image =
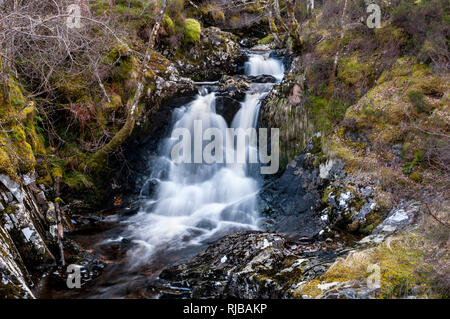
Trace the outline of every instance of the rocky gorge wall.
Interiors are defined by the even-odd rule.
[[[56,260],[54,255],[57,244],[57,223],[54,203],[47,200],[43,189],[37,186],[34,173],[23,176],[20,182],[16,182],[6,175],[0,175],[1,214],[0,219],[0,264],[1,286],[0,293],[3,298],[34,298],[32,291],[34,284],[31,276],[37,276],[44,273],[46,267],[52,266]]]

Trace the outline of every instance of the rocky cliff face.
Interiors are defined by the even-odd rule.
[[[57,232],[55,208],[53,203],[47,200],[44,192],[45,188],[42,189],[35,184],[34,173],[22,177],[20,182],[13,181],[9,176],[0,175],[0,206],[1,210],[0,219],[0,271],[1,283],[0,296],[8,298],[34,298],[32,291],[34,286],[31,276],[38,276],[44,272],[45,268],[54,264],[55,258],[50,248],[56,247]]]

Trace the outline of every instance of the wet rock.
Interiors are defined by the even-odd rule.
[[[222,116],[225,120],[228,126],[230,126],[236,114],[239,110],[241,107],[241,101],[230,97],[228,96],[217,96],[216,103],[216,113]]]
[[[12,239],[7,231],[0,225],[0,298],[35,298],[29,287],[32,283],[24,266],[19,253],[13,243]]]
[[[253,38],[244,38],[239,42],[242,47],[246,48],[250,48],[256,45],[258,41],[257,39]]]
[[[319,299],[376,299],[380,292],[380,287],[368,287],[367,283],[358,281],[348,281],[346,282],[334,282],[318,284],[317,287],[323,292],[315,298]],[[311,297],[305,294],[303,297],[305,299],[310,299]]]
[[[160,185],[160,181],[158,179],[152,178],[153,179],[149,179],[144,185],[141,190],[141,196],[144,196],[150,198],[154,198],[156,195]]]
[[[241,232],[224,237],[186,264],[182,264],[166,269],[160,274],[160,278],[168,282],[167,287],[174,287],[188,289],[190,298],[283,298],[290,297],[296,286],[304,280],[315,277],[323,273],[330,264],[336,259],[337,253],[331,251],[324,248],[314,247],[292,242],[285,235],[257,232]]]
[[[224,75],[221,79],[216,87],[210,89],[216,93],[216,113],[222,116],[225,120],[229,126],[230,126],[234,117],[241,107],[241,103],[244,100],[246,93],[250,87],[248,80],[245,76],[228,76]]]
[[[45,217],[46,215],[46,220],[51,224],[56,224],[57,220],[56,212],[54,203],[50,202],[49,201],[48,207],[49,207],[47,211]]]
[[[0,294],[10,298],[34,298],[31,288],[33,284],[28,274],[31,270],[38,274],[42,272],[44,268],[53,264],[55,259],[50,249],[55,243],[52,233],[52,222],[46,219],[46,213],[48,209],[44,193],[35,184],[34,173],[22,176],[22,180],[16,181],[5,175],[0,175],[0,201],[2,209],[0,213]]]
[[[291,161],[282,176],[271,181],[262,189],[259,195],[259,206],[261,212],[272,220],[271,224],[267,225],[267,229],[271,231],[292,233],[298,238],[303,237],[312,238],[317,237],[326,225],[325,221],[322,219],[318,210],[321,205],[321,190],[328,181],[330,179],[342,174],[343,166],[341,162],[336,160],[330,164],[326,171],[319,165],[325,161],[315,143],[312,139],[307,147],[295,160]]]
[[[256,83],[276,83],[277,81],[277,80],[274,76],[268,75],[261,75],[257,76],[248,76],[248,80],[251,82]]]
[[[249,50],[254,51],[271,51],[274,47],[274,45],[272,44],[259,44],[254,46]]]
[[[418,213],[420,208],[420,203],[413,201],[409,201],[400,204],[399,206],[391,210],[388,215],[386,219],[377,226],[374,230],[371,235],[365,237],[358,243],[362,244],[375,243],[380,244],[386,237],[395,233],[402,229],[403,229],[412,224]]]

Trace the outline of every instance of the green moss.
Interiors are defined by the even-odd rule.
[[[375,28],[375,35],[378,42],[380,46],[388,48],[391,44],[395,44],[399,46],[403,46],[407,44],[408,38],[401,28],[399,28],[389,23],[385,23],[379,28]]]
[[[412,288],[419,286],[429,286],[431,282],[426,276],[427,267],[423,263],[425,254],[424,249],[427,244],[422,237],[412,234],[403,236],[399,236],[389,242],[389,244],[384,243],[377,247],[352,253],[347,258],[340,258],[319,278],[309,282],[301,286],[296,293],[297,298],[303,295],[308,295],[315,297],[319,296],[322,292],[317,286],[322,283],[358,281],[365,282],[371,274],[368,267],[374,264],[380,267],[381,287],[380,298],[387,298],[404,297],[411,293]]]
[[[8,80],[8,87],[9,95],[6,100],[0,94],[0,108],[1,110],[0,117],[2,125],[0,132],[0,172],[7,175],[18,181],[18,173],[24,174],[33,171],[36,165],[35,152],[39,151],[45,153],[43,146],[35,131],[34,124],[34,119],[35,107],[33,102],[27,103],[20,86],[11,76]]]
[[[300,290],[296,291],[294,295],[296,299],[297,298],[301,299],[303,294],[304,295],[310,296],[314,298],[321,294],[321,289],[317,287],[320,283],[320,280],[312,280],[303,285]]]
[[[52,168],[51,173],[52,177],[55,179],[59,177],[60,178],[64,177],[63,176],[63,171],[61,167],[56,165]]]
[[[200,42],[201,30],[201,26],[200,24],[197,20],[190,18],[185,20],[184,33],[184,42],[187,43],[195,43],[193,44]]]
[[[264,38],[259,40],[258,43],[258,44],[263,45],[269,44],[273,42],[274,41],[274,37],[273,35],[269,35],[265,37]]]
[[[59,74],[54,76],[51,80],[54,85],[58,91],[60,95],[72,101],[77,101],[81,99],[86,96],[86,83],[84,83],[84,79],[78,76],[74,76],[69,74]],[[62,77],[65,81],[60,81]]]
[[[360,60],[357,56],[347,57],[342,59],[338,69],[338,78],[342,80],[346,84],[351,86],[355,86],[361,83],[368,78],[371,74],[372,70],[369,64]]]
[[[107,107],[110,109],[115,110],[117,110],[123,106],[123,104],[121,96],[117,94],[112,94],[112,96],[110,98],[110,103],[107,103]]]
[[[421,163],[423,155],[423,152],[421,151],[415,151],[413,160],[409,162],[406,163],[403,170],[403,173],[407,175],[411,174],[413,169]]]
[[[326,39],[318,44],[316,48],[323,56],[331,57],[331,56],[335,55],[339,45],[339,42],[337,38],[331,37],[333,38]]]
[[[165,14],[163,18],[162,24],[164,29],[169,36],[174,35],[176,31],[175,24],[169,15]]]
[[[263,13],[263,7],[261,3],[257,1],[254,2],[249,4],[245,6],[245,12],[252,14],[259,14]]]
[[[417,183],[422,183],[423,179],[423,178],[422,174],[421,174],[417,172],[413,172],[415,173],[411,173],[409,176],[410,179]]]
[[[88,188],[94,188],[94,185],[90,177],[78,171],[73,171],[66,176],[65,175],[63,180],[66,185],[71,188],[77,191],[79,191]]]
[[[333,99],[329,100],[321,96],[312,96],[307,99],[306,105],[308,109],[308,116],[310,120],[314,123],[314,127],[318,130],[326,135],[331,132],[337,123],[341,121],[345,114],[345,110],[347,109],[347,105],[339,100]]]
[[[225,14],[222,9],[218,6],[212,5],[214,4],[209,4],[208,7],[203,9],[203,14],[206,16],[210,17],[210,19],[215,23],[219,23],[217,24],[224,23],[226,19]]]
[[[322,199],[322,204],[326,204],[331,193],[333,193],[333,188],[331,187],[327,187],[329,188],[326,188],[323,194]]]

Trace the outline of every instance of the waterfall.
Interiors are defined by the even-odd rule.
[[[272,58],[266,56],[262,54],[251,54],[248,61],[245,66],[245,70],[246,74],[251,76],[264,75],[271,75],[275,77],[279,81],[283,80],[284,74],[284,68],[282,64],[279,60]]]
[[[204,164],[175,163],[171,158],[171,150],[177,141],[169,137],[161,143],[161,156],[157,159],[149,181],[158,186],[153,198],[146,200],[139,213],[128,220],[128,229],[136,247],[130,251],[130,260],[136,264],[147,262],[158,252],[179,251],[188,247],[204,245],[229,233],[241,230],[256,230],[258,219],[256,197],[259,190],[257,180],[249,175],[247,165],[228,164],[224,163]],[[215,128],[226,135],[227,125],[223,117],[217,114],[215,108],[215,94],[202,91],[193,102],[174,111],[172,131],[178,128],[184,128],[194,133],[194,121],[202,120],[202,129]],[[232,128],[256,128],[260,102],[270,91],[273,84],[253,84],[232,123]],[[246,75],[256,75],[269,74],[281,80],[284,69],[280,61],[254,54],[250,56],[246,66]],[[256,148],[248,148],[246,152],[257,152]],[[228,146],[224,145],[225,154]]]

